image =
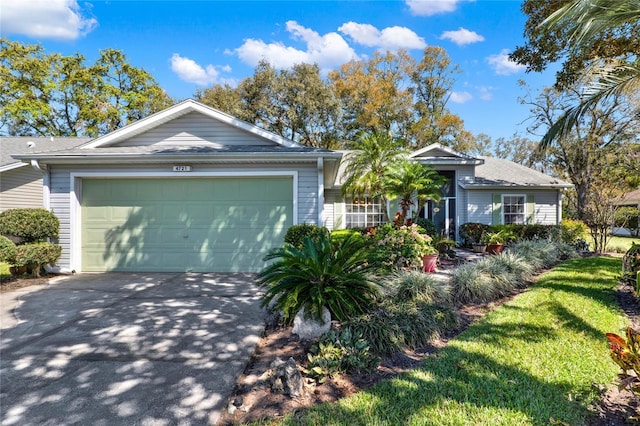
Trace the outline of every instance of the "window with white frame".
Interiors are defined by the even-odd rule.
[[[359,197],[360,198],[349,199],[345,199],[345,220],[346,228],[359,228],[374,227],[385,223],[384,210],[383,211],[384,206],[379,198]]]
[[[525,195],[503,195],[503,224],[526,224],[526,199]]]

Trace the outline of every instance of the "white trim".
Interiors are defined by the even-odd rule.
[[[48,210],[50,210],[51,206],[50,201],[50,193],[51,173],[49,169],[46,169],[43,174],[43,207]]]
[[[318,211],[317,222],[318,226],[325,226],[324,220],[324,162],[322,157],[318,157],[317,160],[318,183],[317,206],[317,213]]]
[[[179,179],[183,178],[250,177],[292,177],[293,214],[292,225],[298,224],[298,171],[236,171],[214,172],[185,172],[181,173],[173,172],[87,172],[71,172],[70,177],[70,188],[69,192],[70,204],[70,270],[82,271],[81,241],[82,227],[81,206],[82,178],[100,178],[111,179],[144,178],[172,178]]]
[[[258,136],[286,147],[301,147],[302,145],[256,126],[248,123],[215,109],[195,101],[190,98],[175,105],[145,118],[139,120],[88,143],[80,147],[83,148],[94,148],[108,146],[147,131],[172,120],[192,112],[197,112],[211,118]]]
[[[523,193],[502,193],[501,196],[501,224],[504,225],[505,223],[504,219],[505,217],[505,206],[504,197],[524,197],[524,213],[523,211],[524,220],[522,224],[526,225],[527,223],[527,194]]]
[[[16,169],[28,165],[28,163],[18,162],[10,164],[0,167],[0,173]]]

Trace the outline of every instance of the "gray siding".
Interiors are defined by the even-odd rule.
[[[466,211],[468,219],[464,222],[476,222],[480,223],[491,224],[493,204],[492,199],[492,194],[533,194],[535,202],[535,222],[538,224],[553,225],[557,224],[557,190],[521,190],[515,189],[510,191],[488,190],[471,190],[467,191],[468,203]]]
[[[29,166],[24,166],[15,169],[0,173],[0,212],[12,208],[43,208],[43,200],[42,173]]]
[[[339,189],[329,189],[325,191],[325,202],[323,218],[323,222],[324,226],[330,230],[334,230],[334,219],[335,209],[336,195],[341,193]]]
[[[298,203],[297,207],[298,223],[306,223],[317,224],[317,199],[318,183],[316,161],[310,163],[270,165],[194,165],[191,172],[237,172],[248,173],[298,171]],[[51,183],[50,194],[51,208],[60,220],[60,236],[59,241],[63,248],[63,254],[58,263],[63,270],[67,270],[71,267],[70,260],[71,237],[70,208],[70,186],[71,170],[66,167],[52,167],[51,174]],[[137,166],[132,168],[122,167],[114,167],[107,170],[94,167],[73,167],[73,173],[92,172],[106,172],[110,173],[117,172],[125,173],[148,172],[171,172],[167,166]],[[189,173],[181,176],[190,177]],[[163,176],[163,178],[170,178],[173,176]]]
[[[168,122],[118,144],[117,146],[178,145],[199,145],[213,144],[217,146],[232,145],[272,145],[275,144],[258,136],[205,116],[197,112],[193,112]]]

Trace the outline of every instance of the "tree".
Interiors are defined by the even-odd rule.
[[[416,162],[408,160],[403,160],[391,166],[389,172],[385,178],[384,183],[384,190],[388,198],[398,198],[401,209],[401,223],[404,223],[410,209],[415,204],[414,199],[418,202],[418,211],[421,206],[426,200],[431,199],[435,201],[439,201],[441,197],[441,190],[446,180],[436,171],[432,168]]]
[[[576,210],[578,218],[584,220],[589,205],[596,202],[591,193],[600,178],[604,178],[613,160],[628,149],[629,145],[637,143],[638,125],[633,113],[638,107],[637,98],[617,96],[607,101],[590,107],[582,118],[573,128],[571,133],[546,147],[546,153],[557,175],[564,175],[575,185],[576,195]],[[520,101],[531,106],[532,122],[528,129],[533,134],[547,131],[568,106],[576,102],[580,95],[580,81],[576,86],[561,92],[554,88],[546,88],[534,100],[527,96]]]
[[[592,77],[592,84],[586,87],[575,105],[569,108],[549,129],[542,139],[543,147],[569,134],[578,121],[594,106],[600,102],[634,89],[640,80],[640,64],[637,59],[640,48],[640,4],[635,0],[612,1],[606,0],[575,0],[571,1],[527,0],[522,9],[530,16],[526,26],[525,34],[530,43],[515,50],[511,59],[528,65],[530,70],[541,71],[549,63],[566,56],[562,71],[557,76],[557,88],[573,85],[575,80],[587,74]]]
[[[589,69],[594,59],[609,58],[634,59],[640,51],[640,23],[638,19],[640,8],[636,0],[524,0],[521,9],[528,18],[524,30],[525,44],[516,48],[511,55],[511,59],[526,66],[528,71],[542,72],[547,66],[563,59],[562,69],[557,74],[557,88],[569,86],[585,71]]]
[[[375,198],[381,198],[383,207],[387,205],[387,194],[385,188],[385,182],[392,166],[401,160],[405,153],[399,141],[386,134],[372,133],[360,137],[351,147],[354,151],[349,154],[345,171],[346,179],[342,187],[343,194],[353,196],[367,196]],[[388,209],[384,209],[385,220],[389,223]]]
[[[100,58],[92,65],[86,65],[84,56],[77,54],[68,57],[57,53],[48,54],[40,45],[32,45],[0,39],[0,132],[16,136],[86,136],[95,137],[109,132],[171,105],[172,101],[147,72],[129,64],[121,51],[109,49],[100,52]]]
[[[415,149],[437,142],[455,149],[464,151],[473,145],[473,136],[464,130],[464,124],[460,117],[450,112],[446,107],[452,86],[459,71],[457,66],[453,66],[445,50],[438,47],[428,47],[424,49],[422,58],[418,62],[402,50],[395,53],[388,52],[384,55],[377,53],[369,60],[356,60],[343,65],[340,69],[328,74],[337,95],[342,102],[345,136],[347,140],[362,132],[390,133],[405,141],[405,147]]]
[[[261,61],[255,70],[253,76],[243,79],[236,89],[226,85],[217,85],[212,88],[196,92],[196,99],[206,104],[299,143],[312,147],[335,148],[339,147],[340,104],[333,91],[322,78],[318,65],[300,64],[295,65],[289,70],[277,70],[265,61]]]

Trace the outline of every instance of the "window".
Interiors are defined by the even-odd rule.
[[[524,195],[503,195],[503,224],[526,224],[526,200]]]
[[[345,199],[345,216],[346,228],[362,228],[378,226],[385,222],[383,207],[380,199],[372,199],[368,197],[360,197],[362,198],[350,199]]]

